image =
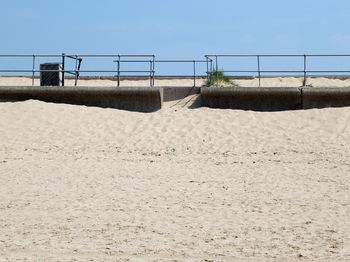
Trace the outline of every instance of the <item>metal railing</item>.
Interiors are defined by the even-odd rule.
[[[134,73],[145,74],[137,76],[148,76],[150,81],[150,86],[154,86],[155,82],[156,72],[155,68],[156,64],[161,65],[165,63],[186,63],[184,64],[192,63],[193,67],[193,72],[187,75],[193,79],[193,86],[196,87],[196,81],[198,76],[206,76],[204,71],[200,74],[198,74],[197,64],[206,63],[208,59],[204,60],[156,60],[154,55],[129,55],[113,54],[97,55],[93,54],[89,55],[72,55],[63,53],[59,55],[0,55],[0,59],[5,57],[14,58],[32,58],[32,68],[27,70],[7,69],[5,70],[0,68],[0,73],[31,73],[32,79],[32,85],[34,85],[35,74],[45,72],[58,72],[62,73],[62,78],[61,82],[64,87],[65,83],[65,74],[73,75],[75,79],[75,86],[76,86],[81,73],[113,73],[117,80],[117,86],[120,86],[122,76],[129,73]],[[111,58],[116,65],[115,70],[81,70],[81,65],[84,58]],[[36,69],[36,58],[59,58],[62,66],[62,70],[40,70]],[[148,69],[146,70],[132,70],[122,69],[122,63],[128,63],[149,64]],[[68,69],[66,66],[66,58],[74,59],[75,63],[74,68]],[[170,76],[174,77],[177,75],[172,75]]]
[[[226,73],[253,73],[257,74],[258,79],[259,83],[259,87],[261,87],[261,74],[282,73],[294,73],[292,74],[298,73],[302,74],[303,78],[303,86],[306,86],[308,74],[313,73],[345,73],[349,74],[350,70],[308,70],[309,67],[307,65],[308,57],[350,57],[350,54],[313,54],[309,55],[305,54],[300,55],[298,54],[273,54],[251,55],[232,55],[223,54],[219,55],[205,55],[207,62],[209,70],[207,70],[208,79],[211,73],[216,73],[216,79],[217,87],[219,84],[219,72]],[[301,57],[303,62],[303,70],[261,70],[261,57],[272,57],[274,58],[279,57]],[[256,57],[256,70],[219,70],[219,58],[222,57],[243,58]]]
[[[62,78],[61,82],[64,87],[65,74],[73,75],[75,80],[74,85],[76,86],[81,73],[109,73],[114,74],[117,80],[117,86],[120,86],[122,76],[129,73],[138,73],[137,77],[149,77],[150,82],[150,86],[154,86],[155,82],[155,77],[161,77],[156,74],[156,66],[161,69],[162,64],[169,63],[177,64],[181,63],[186,64],[192,64],[192,72],[186,75],[193,79],[193,86],[196,87],[198,76],[205,76],[209,79],[210,75],[216,72],[216,84],[219,85],[219,72],[226,73],[235,73],[240,74],[244,73],[253,74],[258,78],[260,88],[261,84],[261,78],[265,75],[273,73],[286,74],[301,74],[304,80],[302,85],[306,86],[307,78],[310,74],[321,73],[339,73],[350,74],[350,70],[311,70],[308,62],[310,57],[350,57],[350,54],[333,54],[309,55],[287,54],[237,55],[224,54],[216,55],[205,55],[205,60],[156,60],[156,55],[129,55],[113,54],[97,55],[93,54],[87,55],[70,55],[63,53],[59,55],[0,55],[0,63],[2,58],[32,58],[32,64],[31,69],[22,70],[12,69],[4,69],[0,68],[0,73],[22,73],[31,74],[32,80],[32,85],[34,85],[34,78],[37,73],[48,72],[58,72],[62,73]],[[291,57],[302,58],[302,68],[299,70],[262,70],[262,58],[269,57],[275,58],[280,57]],[[253,70],[219,70],[219,58],[223,57],[233,58],[255,58],[257,67]],[[115,67],[110,70],[81,70],[82,61],[84,60],[84,66],[89,63],[85,62],[86,58],[111,58],[110,62],[116,63]],[[38,58],[59,58],[62,70],[40,70],[36,69]],[[144,67],[144,64],[148,67],[144,70],[133,70],[123,69],[123,63],[138,63],[138,65]],[[74,59],[74,64],[70,66],[75,68],[69,69],[67,65],[67,59]],[[197,65],[206,63],[206,70],[198,70]]]
[[[74,56],[70,55],[65,55],[63,52],[62,57],[62,78],[61,82],[63,87],[64,85],[64,76],[65,72],[67,73],[75,76],[75,86],[77,86],[78,79],[79,77],[79,73],[82,61],[82,58],[77,55]],[[66,71],[65,68],[65,58],[75,59],[75,70],[73,71]],[[34,79],[35,61],[35,55],[33,55],[33,70],[32,81],[32,85],[34,85]],[[40,71],[41,73],[41,70]]]
[[[207,63],[207,61],[205,60],[156,60],[156,62],[161,64],[162,63],[192,63],[193,69],[193,76],[192,74],[193,82],[193,87],[196,87],[196,80],[199,75],[200,77],[200,75],[196,73],[198,72],[197,69],[196,65],[200,63]]]
[[[65,73],[70,74],[75,76],[75,86],[77,86],[78,79],[81,73],[114,73],[117,78],[117,85],[120,86],[120,80],[121,74],[126,73],[145,73],[149,74],[150,80],[150,86],[154,86],[155,64],[155,56],[153,55],[101,55],[70,55],[62,53],[64,54],[58,55],[0,55],[0,59],[5,57],[12,58],[32,58],[32,69],[21,70],[15,69],[0,69],[0,73],[31,73],[32,77],[32,85],[34,85],[34,79],[36,73],[49,72],[57,72],[62,73],[62,80],[61,82],[64,87],[64,77]],[[94,58],[111,58],[115,60],[111,60],[117,63],[117,66],[116,70],[81,70],[81,65],[83,58]],[[134,58],[141,57],[151,57],[149,70],[121,70],[122,57],[130,57]],[[40,58],[59,58],[62,65],[62,70],[36,70],[36,58]],[[66,58],[70,58],[75,60],[75,64],[74,69],[66,69],[65,66],[66,62]],[[132,60],[135,62],[140,62],[137,60]]]
[[[38,73],[45,72],[58,72],[62,73],[62,84],[64,87],[64,75],[65,73],[70,74],[75,76],[75,87],[77,84],[82,60],[81,56],[75,55],[67,55],[63,53],[60,55],[34,55],[36,54],[30,55],[0,55],[0,58],[8,57],[11,58],[32,58],[32,69],[30,70],[25,70],[9,69],[5,70],[1,69],[0,72],[3,73],[32,73],[32,85],[34,85],[34,83],[35,73],[40,72]],[[35,69],[36,63],[36,58],[61,58],[62,70],[37,70]],[[74,59],[75,61],[75,69],[73,70],[65,70],[65,66],[66,58]]]
[[[118,59],[113,61],[117,63],[117,72],[116,70],[117,76],[117,86],[120,86],[120,83],[121,73],[149,73],[150,83],[150,87],[154,86],[155,66],[155,55],[117,55]],[[149,63],[149,70],[126,70],[122,71],[121,69],[121,65],[122,61],[124,63]],[[122,60],[120,59],[124,57],[133,58],[144,58],[151,57],[151,59],[149,60]]]
[[[151,84],[149,85],[154,86],[154,78],[158,75],[155,75],[155,66],[156,62],[159,65],[163,63],[192,63],[193,65],[193,73],[194,74],[190,75],[193,79],[193,86],[196,87],[196,80],[199,75],[197,74],[196,65],[199,63],[207,63],[207,60],[154,60],[156,59],[150,60],[121,60],[119,56],[119,59],[114,61],[118,63],[118,87],[120,84],[120,67],[121,63],[132,63],[136,62],[141,63],[149,63],[150,67],[150,71],[147,71],[153,76],[150,76]],[[177,75],[172,75],[173,77]]]

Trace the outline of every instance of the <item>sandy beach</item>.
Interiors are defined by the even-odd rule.
[[[308,86],[317,87],[346,87],[350,86],[350,77],[308,77],[306,83]],[[263,77],[260,84],[264,87],[299,87],[303,86],[303,77]],[[156,78],[154,82],[155,86],[194,86],[194,79],[190,77],[184,78]],[[117,86],[117,80],[115,77],[113,80],[109,77],[103,78],[91,78],[91,79],[82,77],[82,78],[78,80],[78,86]],[[0,86],[32,86],[32,77],[9,77],[0,76]],[[244,87],[259,87],[259,78],[236,78],[232,80],[238,85]],[[139,79],[126,78],[121,80],[121,86],[150,86],[150,80],[148,79],[139,80]],[[202,77],[196,78],[196,86],[204,86],[206,79]],[[75,79],[65,79],[65,86],[75,86]],[[34,78],[34,85],[40,86],[40,78]]]
[[[350,108],[333,108],[275,112],[260,112],[203,108],[197,107],[199,97],[191,96],[184,99],[165,103],[163,109],[154,113],[141,113],[93,107],[48,103],[32,100],[21,102],[1,102],[0,107],[0,261],[350,261]]]

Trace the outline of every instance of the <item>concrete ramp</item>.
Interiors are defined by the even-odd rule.
[[[302,108],[302,102],[300,88],[280,87],[261,87],[257,88],[253,87],[201,87],[201,94],[202,106],[214,108],[241,109],[246,110],[269,111],[289,110],[300,109]]]
[[[172,101],[182,99],[190,95],[197,94],[201,93],[200,92],[200,88],[198,87],[192,87],[174,86],[163,86],[164,100],[164,102]]]
[[[350,87],[338,88],[309,88],[302,88],[303,106],[304,109],[316,108],[335,107],[341,107],[350,106]]]
[[[163,96],[163,92],[162,88],[152,87],[72,87],[46,86],[30,86],[26,87],[0,87],[0,101],[21,101],[30,99],[34,99],[49,102],[64,103],[91,106],[106,107],[143,112],[151,112],[159,110],[162,106]]]

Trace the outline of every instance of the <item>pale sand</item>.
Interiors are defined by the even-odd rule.
[[[268,78],[261,78],[261,86],[270,87],[301,87],[303,84],[303,77],[270,77]],[[335,79],[323,77],[319,77],[315,78],[307,78],[307,85],[314,87],[350,87],[350,78],[339,79]],[[0,86],[32,86],[32,79],[29,77],[0,77]],[[155,86],[194,86],[194,80],[190,78],[180,78],[178,79],[155,79]],[[117,86],[117,80],[97,79],[91,80],[81,79],[78,82],[78,86]],[[259,81],[257,77],[252,79],[234,79],[233,81],[240,86],[245,87],[255,87],[259,86]],[[144,80],[121,80],[121,86],[150,86],[150,79],[146,79]],[[72,79],[65,79],[65,86],[74,86],[76,80]],[[203,86],[205,83],[205,79],[196,79],[196,86]],[[34,79],[34,85],[40,85],[40,79]]]
[[[183,100],[166,103],[162,110],[148,114],[118,110],[31,101],[0,104],[0,261],[263,261],[350,261],[350,108],[331,108],[267,113],[235,110],[218,110],[206,108],[189,108],[197,97],[190,97]]]

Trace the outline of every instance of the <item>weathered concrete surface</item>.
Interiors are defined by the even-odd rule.
[[[302,103],[300,88],[286,87],[250,87],[201,87],[201,96],[202,106],[205,106],[213,108],[221,108],[242,109],[246,110],[269,111],[287,110],[302,109]]]
[[[182,99],[189,95],[198,94],[200,93],[200,87],[183,87],[165,86],[161,88],[163,88],[164,98],[164,102],[171,101],[175,100]]]
[[[106,107],[143,112],[151,112],[159,110],[162,106],[163,98],[163,92],[162,88],[156,87],[65,87],[53,86],[49,87],[43,86],[38,86],[14,87],[0,87],[0,101],[21,101],[31,99],[35,99],[48,102],[66,103],[90,106]]]
[[[315,88],[310,87],[310,88],[302,88],[303,108],[305,109],[314,108],[337,107],[341,107],[350,106],[350,87],[338,88]]]

